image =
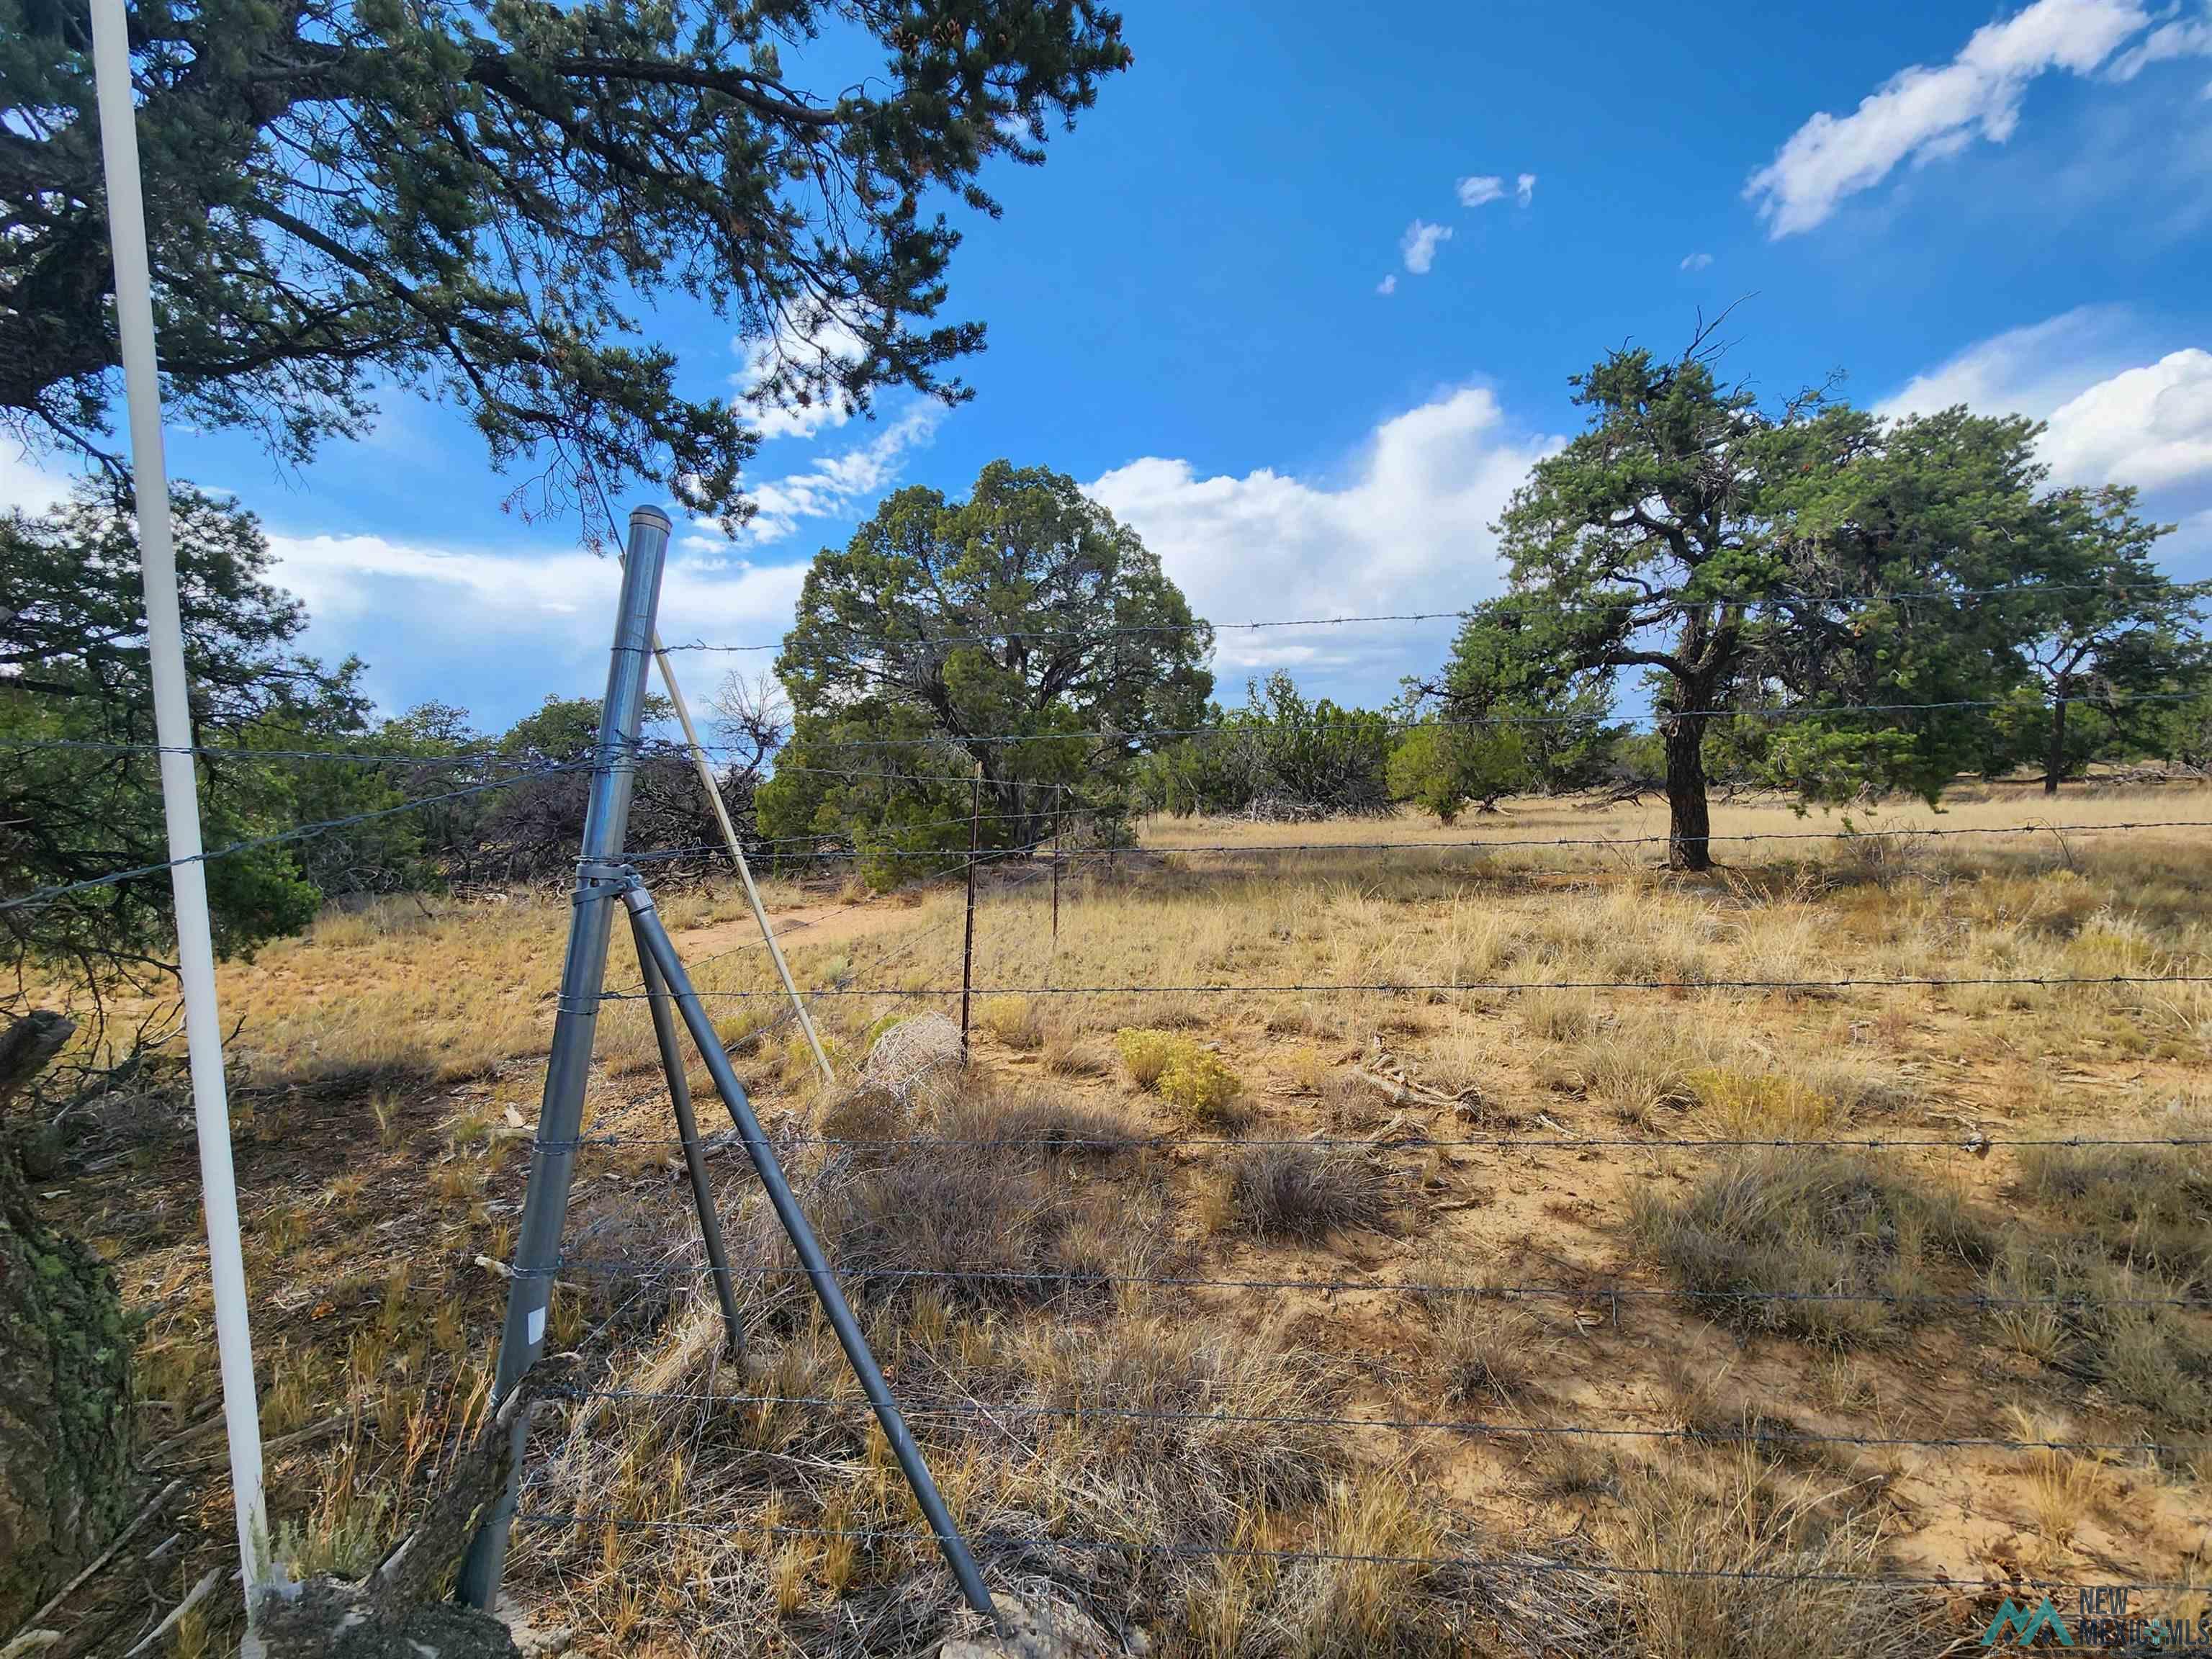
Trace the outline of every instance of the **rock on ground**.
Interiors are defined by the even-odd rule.
[[[937,1659],[1118,1659],[1130,1650],[1079,1608],[1040,1598],[997,1592],[993,1597],[1006,1631],[1003,1636],[991,1633],[946,1640],[937,1650]]]

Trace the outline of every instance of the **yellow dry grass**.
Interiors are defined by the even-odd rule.
[[[1661,809],[1538,803],[1459,824],[1147,823],[1136,850],[1070,866],[1055,940],[1042,869],[994,872],[977,914],[975,1068],[964,1089],[916,1107],[917,1133],[1032,1144],[854,1158],[807,1139],[854,1113],[819,1088],[733,890],[663,907],[757,1107],[787,1146],[825,1234],[854,1261],[939,1261],[967,1270],[943,1284],[855,1290],[878,1348],[915,1419],[957,1512],[994,1534],[1218,1547],[1170,1558],[1039,1549],[1070,1590],[1176,1654],[1492,1651],[1499,1618],[1556,1613],[1562,1651],[1603,1629],[1650,1653],[1790,1652],[1810,1628],[1734,1589],[1519,1600],[1397,1557],[1490,1555],[1575,1534],[1602,1561],[2000,1577],[2045,1565],[2154,1580],[2196,1571],[2194,1444],[2212,1428],[2212,1338],[2194,1310],[2145,1321],[1926,1302],[2155,1282],[2203,1300],[2212,1211],[2178,1199],[2143,1222],[2106,1181],[2092,1218],[2062,1195],[2100,1174],[2033,1164],[2010,1139],[2185,1129],[2212,1110],[2212,996],[2203,984],[1784,986],[1774,981],[2074,978],[2212,973],[2212,906],[2200,830],[2056,833],[2039,826],[2212,818],[2212,792],[1994,792],[1856,817],[1857,830],[2033,828],[2032,834],[1727,843],[1707,877],[1658,870]],[[276,1460],[276,1508],[301,1560],[348,1561],[422,1499],[447,1435],[477,1410],[504,1285],[476,1261],[511,1252],[568,906],[526,896],[499,905],[380,906],[225,968],[255,1287],[270,1431],[347,1415],[337,1440]],[[591,1255],[678,1264],[656,1280],[578,1283],[556,1297],[556,1332],[596,1382],[685,1400],[598,1404],[548,1441],[546,1505],[643,1523],[519,1534],[514,1582],[591,1652],[908,1652],[943,1629],[951,1601],[913,1525],[913,1510],[737,1159],[714,1164],[748,1313],[742,1366],[716,1341],[643,1004],[610,1000],[601,1030],[569,1231]],[[1734,1237],[1726,1203],[1694,1208],[1718,1140],[1856,1140],[1818,1191],[1754,1181],[1743,1199],[1853,1218],[1852,1280],[1923,1302],[1897,1321],[1736,1322],[1638,1239]],[[951,888],[891,904],[776,891],[788,954],[842,1073],[892,1019],[958,1006],[962,900]],[[145,1152],[137,1184],[181,1203],[150,1230],[88,1182],[71,1199],[148,1310],[140,1388],[183,1414],[213,1399],[185,1140]],[[1224,1139],[1299,1140],[1346,1139],[1390,1204],[1387,1226],[1223,1226]],[[2165,1455],[2103,1462],[1971,1449],[1776,1449],[1745,1427],[1882,1440],[2017,1436],[2026,1412],[2087,1439],[2173,1442]],[[1178,1108],[1115,1062],[1124,1030],[1237,1079],[1236,1121]],[[1696,1431],[1596,1458],[1556,1442],[1431,1430],[1315,1427],[1328,1417]],[[1903,1656],[1979,1630],[1973,1604],[1884,1603],[1851,1651]],[[976,1268],[1029,1267],[1189,1280],[1346,1281],[1337,1293],[1195,1285],[1008,1285]],[[1717,835],[1839,830],[1765,803],[1720,805]],[[1750,1228],[1779,1284],[1806,1266],[1790,1210]],[[1300,1552],[1338,1547],[1393,1561],[1304,1565]],[[2127,1179],[2196,1181],[2154,1154]],[[637,982],[617,929],[609,986]]]

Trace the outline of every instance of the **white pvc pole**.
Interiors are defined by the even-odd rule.
[[[125,373],[160,768],[172,881],[228,1449],[249,1630],[268,1574],[269,1551],[260,1438],[193,757],[155,353],[149,259],[124,0],[91,0],[98,106],[116,288],[118,326]]]
[[[698,776],[716,817],[728,851],[739,872],[749,901],[774,963],[816,1059],[825,1085],[835,1085],[833,1071],[775,938],[705,752],[700,742],[665,649],[656,631],[652,644],[660,675],[681,726]]]

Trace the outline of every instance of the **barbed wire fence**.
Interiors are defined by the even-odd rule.
[[[975,968],[973,915],[1051,882],[1055,897],[1070,871],[1140,880],[1142,866],[1355,855],[1416,859],[1665,846],[1668,836],[1455,836],[1421,840],[1316,837],[1273,844],[1218,841],[1145,847],[1063,845],[1064,800],[1044,814],[1050,830],[1026,846],[982,848],[981,793],[970,814],[907,827],[914,832],[970,830],[967,853],[888,846],[868,855],[932,866],[882,897],[964,884],[969,905],[848,957],[803,994],[893,1006],[997,997],[1070,999],[1298,997],[1454,1000],[1570,992],[1686,996],[1989,988],[2081,993],[2212,984],[2212,964],[2189,963],[2155,973],[1497,978],[1004,983]],[[1586,1273],[1553,1283],[1334,1275],[857,1265],[839,1267],[848,1282],[1071,1307],[1096,1294],[1286,1293],[1399,1304],[1436,1297],[1599,1308],[1616,1325],[1623,1304],[1669,1304],[1706,1316],[1787,1305],[1872,1304],[1913,1319],[2035,1310],[2081,1323],[2112,1310],[2205,1312],[2201,1286],[2144,1296],[1942,1294],[1871,1291],[1716,1292]],[[1735,1445],[1777,1455],[1814,1449],[2188,1460],[2197,1449],[2187,1438],[1824,1432],[1753,1417],[1690,1425],[1336,1411],[1236,1412],[1219,1403],[1188,1409],[981,1397],[944,1374],[938,1390],[902,1401],[906,1416],[1025,1448],[1016,1425],[1290,1428],[1521,1443],[1559,1440]],[[822,1181],[872,1162],[958,1152],[1046,1159],[1233,1158],[1273,1148],[1346,1149],[1388,1157],[1459,1149],[1539,1155],[1613,1152],[1720,1158],[1753,1152],[1987,1154],[1994,1149],[2197,1149],[2212,1137],[1855,1134],[1679,1136],[1409,1133],[1401,1138],[1199,1133],[849,1136],[785,1126],[786,1146],[823,1159]],[[1524,1578],[1638,1577],[1926,1590],[1952,1596],[2023,1590],[2025,1579],[1758,1566],[1644,1566],[1601,1559],[1586,1550],[1381,1552],[1085,1531],[1031,1516],[1018,1526],[976,1528],[970,1538],[988,1567],[1052,1577],[1056,1564],[1080,1556],[1403,1568]],[[909,1526],[782,1524],[775,1500],[759,1515],[717,1520],[578,1501],[556,1470],[525,1470],[520,1530],[713,1534],[851,1547],[924,1573],[931,1534]],[[623,758],[523,766],[504,756],[240,749],[192,744],[195,757],[395,765],[483,766],[501,775],[207,850],[201,862],[243,855]],[[732,1389],[626,1387],[613,1380],[551,1386],[549,1397],[576,1411],[654,1407],[756,1419],[793,1408],[824,1414],[864,1442],[853,1394],[800,1388],[766,1389],[742,1373]],[[1744,832],[1711,838],[1734,846],[2116,836],[2212,830],[2212,818],[2146,817],[2106,822]],[[663,1255],[646,1257],[568,1256],[541,1272],[560,1281],[626,1283],[633,1300],[702,1276],[704,1267]],[[892,971],[959,924],[970,934],[957,983],[898,983]],[[174,861],[144,864],[0,899],[4,914],[165,873]],[[831,868],[852,861],[854,848],[807,835],[758,842],[782,866]],[[609,1132],[531,1144],[533,1152],[672,1148],[678,1138]],[[1941,703],[1731,712],[1771,715],[1883,714],[1992,705]],[[707,844],[642,848],[626,857],[642,869],[720,851]],[[0,748],[72,747],[160,753],[157,745],[0,739]],[[763,1258],[744,1269],[758,1287],[804,1274],[805,1269]],[[733,1050],[763,1043],[795,1018],[791,1008],[739,1035]],[[2187,1578],[2126,1585],[2142,1595],[2193,1595],[2203,1584]],[[817,769],[839,777],[918,781],[913,771]],[[750,1002],[781,991],[708,988],[699,999]],[[710,1151],[755,1150],[741,1133],[707,1137]],[[1204,737],[1180,730],[1115,735],[1123,743]],[[1048,739],[987,732],[963,743],[976,747]],[[602,1001],[646,1000],[641,984],[601,990]],[[1435,724],[1530,724],[1543,717],[1503,716]],[[747,944],[691,963],[695,970],[757,946]],[[532,1444],[541,1459],[558,1436],[542,1431]],[[799,940],[815,921],[781,928]]]

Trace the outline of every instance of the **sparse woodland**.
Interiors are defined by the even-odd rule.
[[[1455,637],[1386,708],[1349,707],[1279,672],[1224,698],[1207,619],[1137,532],[1051,465],[991,462],[963,491],[902,488],[814,562],[770,680],[721,688],[712,768],[842,1081],[822,1083],[720,854],[717,817],[652,703],[629,827],[678,945],[988,1578],[1084,1616],[1105,1650],[1193,1659],[1352,1659],[1362,1654],[1910,1659],[1975,1643],[2002,1596],[2084,1583],[2154,1585],[2137,1610],[2197,1619],[2212,1529],[2212,676],[2202,584],[2172,580],[2134,492],[2054,483],[2033,422],[1960,409],[1893,421],[1817,388],[1776,399],[1737,380],[1704,322],[1681,349],[1614,349],[1571,381],[1580,429],[1533,464],[1499,522],[1500,579],[1453,598]],[[994,215],[986,164],[1033,164],[1133,59],[1117,15],[1086,0],[276,8],[196,0],[131,9],[162,367],[175,418],[255,432],[286,467],[368,430],[391,389],[459,403],[520,507],[608,538],[616,498],[651,490],[735,536],[764,424],[898,388],[958,404],[982,325],[945,317],[960,208]],[[559,696],[499,731],[453,707],[374,708],[358,661],[314,659],[251,511],[179,483],[178,552],[276,1556],[294,1577],[362,1578],[428,1514],[458,1537],[453,1483],[487,1429],[599,709]],[[87,469],[69,506],[0,521],[0,1640],[6,1656],[234,1652],[243,1631],[173,951],[132,503],[119,484],[112,271],[86,28],[72,7],[17,0],[0,47],[0,435]],[[975,1628],[738,1147],[713,1135],[708,1165],[738,1270],[742,1344],[724,1341],[641,985],[615,953],[507,1585],[520,1611],[586,1655],[911,1656]],[[967,1060],[896,1091],[862,1073],[887,1030],[962,1007],[975,992]],[[701,398],[652,328],[669,301],[734,329],[755,383]],[[817,97],[794,66],[825,29],[864,66]],[[434,1605],[448,1568],[403,1557],[410,1594]]]

